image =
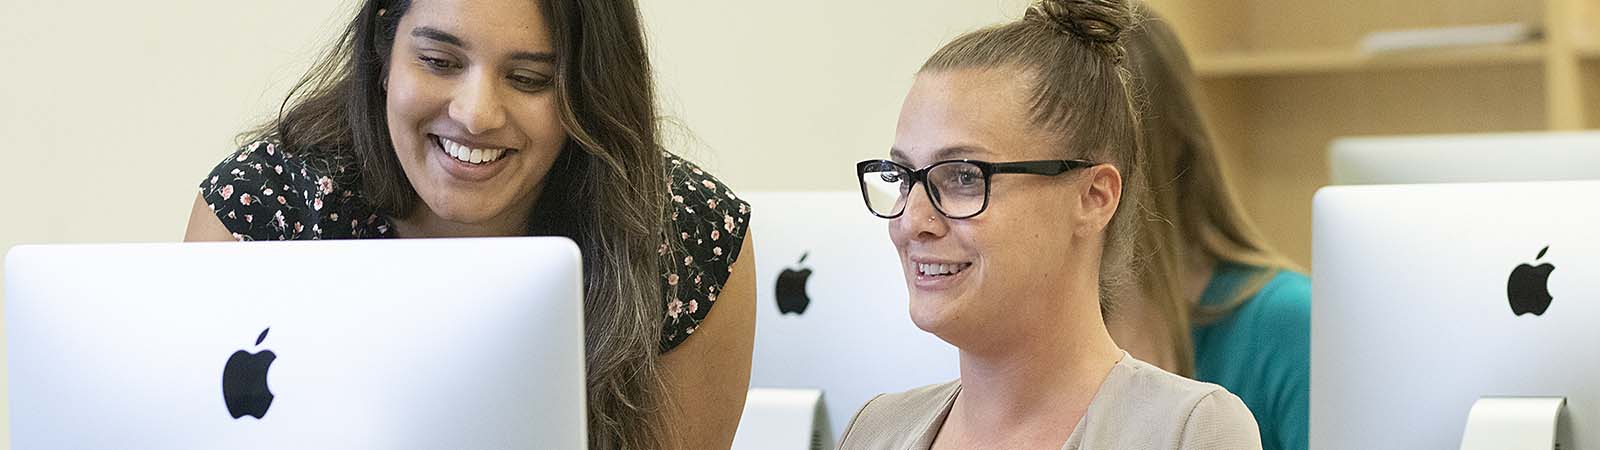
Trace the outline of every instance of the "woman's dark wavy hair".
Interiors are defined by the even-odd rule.
[[[669,400],[658,360],[662,322],[659,249],[666,220],[667,178],[659,142],[652,78],[637,5],[631,0],[539,0],[555,46],[557,72],[555,90],[567,138],[530,221],[530,234],[568,236],[583,250],[584,268],[588,425],[590,449],[656,449],[668,447],[672,438],[660,418]],[[268,139],[301,153],[333,153],[351,157],[359,163],[359,182],[372,205],[390,216],[405,216],[420,200],[401,168],[389,137],[383,85],[399,22],[411,5],[411,0],[365,0],[344,31],[286,97],[278,117],[241,137],[248,140]]]

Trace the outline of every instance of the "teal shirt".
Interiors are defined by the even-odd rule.
[[[1220,385],[1241,398],[1253,414],[1260,428],[1264,450],[1306,450],[1308,446],[1309,411],[1311,286],[1305,275],[1289,271],[1280,271],[1250,299],[1231,314],[1212,324],[1194,328],[1196,379]],[[1201,304],[1216,304],[1226,301],[1255,271],[1251,267],[1225,263],[1218,266],[1201,299]]]

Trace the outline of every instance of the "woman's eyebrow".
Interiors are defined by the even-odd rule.
[[[434,28],[426,26],[420,26],[413,29],[410,34],[414,37],[422,38],[436,41],[465,49],[471,48],[460,38],[447,32]]]
[[[419,26],[412,30],[411,35],[415,37],[431,40],[458,47],[464,50],[470,50],[470,46],[461,38],[452,34],[439,29],[427,26]],[[553,63],[556,59],[553,52],[545,51],[530,52],[526,51],[520,51],[512,54],[509,59],[516,61],[525,61],[539,63]]]

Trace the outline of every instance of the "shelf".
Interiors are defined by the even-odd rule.
[[[1256,77],[1350,73],[1387,70],[1497,66],[1535,64],[1542,62],[1546,55],[1545,46],[1538,44],[1513,45],[1449,49],[1420,50],[1369,55],[1353,49],[1299,50],[1289,51],[1222,53],[1196,56],[1195,67],[1198,77],[1205,78]],[[1600,59],[1600,45],[1587,50],[1586,54]]]
[[[1578,49],[1579,58],[1587,60],[1600,60],[1600,43],[1595,44],[1582,45]]]

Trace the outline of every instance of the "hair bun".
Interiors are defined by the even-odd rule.
[[[1128,0],[1042,0],[1029,8],[1024,18],[1046,22],[1069,34],[1095,43],[1110,44],[1118,43],[1123,32],[1132,26],[1134,19],[1133,11]]]

